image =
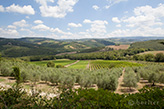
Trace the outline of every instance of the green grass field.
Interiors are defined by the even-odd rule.
[[[88,60],[80,60],[79,62],[73,65],[68,67],[68,68],[81,69],[86,69],[87,66],[89,62]]]
[[[56,65],[63,65],[64,66],[75,62],[76,60],[62,59],[58,59],[56,60],[51,60],[45,61],[41,61],[29,62],[32,64],[41,65],[46,66],[46,64],[50,61],[54,62],[56,67]]]

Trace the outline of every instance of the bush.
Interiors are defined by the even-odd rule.
[[[54,67],[55,66],[54,62],[48,62],[47,65],[47,67]]]
[[[155,57],[155,61],[158,62],[164,62],[164,54],[162,53],[157,53]]]
[[[56,65],[56,68],[64,68],[64,66],[62,65]]]
[[[145,59],[146,61],[150,61],[153,62],[154,60],[154,55],[152,54],[145,54]]]

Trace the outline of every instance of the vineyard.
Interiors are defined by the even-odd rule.
[[[120,61],[116,61],[104,60],[106,61],[102,60],[94,60],[90,62],[90,70],[103,69],[108,69],[122,67],[129,67],[138,66],[142,66],[142,64],[132,62]]]

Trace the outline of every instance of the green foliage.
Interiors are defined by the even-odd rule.
[[[120,50],[106,51],[104,52],[84,53],[73,54],[61,56],[57,56],[56,58],[67,58],[73,60],[93,60],[98,59],[113,60],[123,60],[127,59],[130,60],[130,59],[129,55],[130,56],[140,53],[147,51],[148,51],[148,49],[138,48],[133,48],[135,49]]]
[[[154,55],[152,54],[145,54],[145,56],[144,56],[146,61],[152,61],[153,63],[154,59]]]
[[[55,66],[54,62],[51,61],[47,63],[47,67],[55,67]]]
[[[161,73],[159,76],[159,81],[160,83],[164,83],[164,73]]]
[[[100,80],[99,78],[98,84],[97,82],[98,88],[103,88],[105,90],[110,90],[115,91],[117,87],[118,83],[118,78],[116,76],[112,75],[108,76],[110,75],[104,75]]]
[[[142,66],[142,64],[132,62],[120,61],[106,60],[93,60],[95,61],[91,61],[90,64],[90,69],[94,70],[99,69],[104,69],[104,68],[108,69],[122,67],[127,67],[138,66]]]
[[[150,74],[148,80],[151,84],[152,82],[154,87],[155,83],[156,82],[160,80],[158,80],[159,78],[159,74],[156,72],[154,72]]]
[[[155,57],[155,62],[164,62],[164,54],[162,53],[157,53]]]
[[[21,82],[21,78],[22,80],[20,71],[19,67],[13,67],[13,70],[16,81],[17,84],[20,84]]]
[[[64,66],[59,64],[60,65],[56,65],[56,68],[64,68]]]
[[[1,56],[1,52],[0,54],[0,62],[2,58]]]
[[[136,42],[132,44],[131,44],[130,48],[147,48],[153,50],[164,50],[164,45],[160,42],[164,42],[164,40],[160,39],[162,40],[153,40],[140,42]]]
[[[11,76],[12,72],[13,71],[9,68],[7,68],[1,67],[0,71],[3,76]],[[1,66],[2,66],[2,65],[1,64]]]
[[[129,87],[131,90],[131,87],[137,87],[137,79],[134,72],[131,70],[128,72],[126,72],[127,70],[125,72],[125,73],[123,81],[124,82],[124,86]]]
[[[137,69],[137,74],[141,75],[139,76],[141,77],[146,80],[147,80],[151,83],[154,83],[151,85],[155,85],[155,83],[163,83],[163,76],[164,78],[163,74],[164,70],[164,66],[159,64],[160,65],[152,65],[140,67]]]
[[[47,97],[43,97],[38,94],[32,95],[28,94],[19,87],[15,87],[5,90],[0,90],[0,108],[10,108],[8,109],[16,108],[21,109],[28,108],[28,109],[35,108],[45,108],[43,109],[52,108],[63,108],[67,109],[78,108],[90,108],[88,109],[93,108],[97,109],[104,108],[102,109],[111,108],[111,109],[116,108],[124,109],[125,108],[130,109],[134,108],[139,109],[144,108],[146,109],[159,108],[159,109],[164,107],[164,99],[163,101],[164,95],[164,89],[154,88],[145,88],[141,89],[139,93],[133,94],[121,94],[123,95],[116,94],[110,91],[101,89],[96,90],[92,89],[78,89],[73,91],[71,90],[63,90],[63,92],[58,96],[60,97],[56,97],[49,99]]]

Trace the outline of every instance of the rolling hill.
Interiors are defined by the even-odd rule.
[[[156,51],[160,50],[164,50],[164,39],[160,39],[162,40],[153,40],[138,42],[136,42],[130,45],[130,48],[148,48],[154,50],[158,50]]]
[[[73,41],[65,40],[58,40],[46,38],[28,38],[12,39],[0,38],[0,51],[2,55],[2,56],[11,57],[31,56],[34,55],[55,55],[61,53],[78,51],[78,52],[82,50],[84,53],[85,49],[86,51],[89,49],[99,47],[104,47],[107,45],[114,45],[115,43],[108,41],[107,41],[103,39],[98,39],[92,40],[94,39],[82,40],[71,40]],[[95,50],[97,50],[96,48]]]

